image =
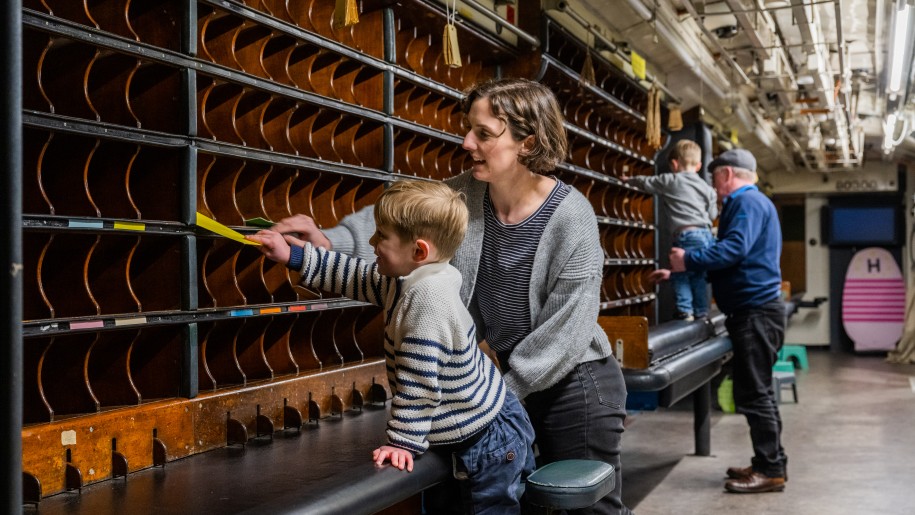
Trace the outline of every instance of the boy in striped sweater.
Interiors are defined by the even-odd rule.
[[[377,229],[370,241],[377,257],[375,264],[330,251],[266,229],[248,238],[262,244],[261,251],[269,258],[301,272],[303,283],[385,308],[384,350],[388,377],[393,397],[386,444],[374,450],[373,459],[379,465],[389,460],[394,467],[412,472],[414,456],[429,450],[451,454],[455,475],[466,495],[444,488],[430,489],[427,495],[461,498],[464,510],[476,513],[520,513],[518,486],[534,469],[532,448],[534,432],[526,413],[517,398],[508,391],[496,367],[478,348],[473,320],[460,298],[461,274],[448,263],[463,240],[469,214],[460,194],[440,182],[398,181],[380,196],[373,210]],[[453,500],[429,499],[431,506],[453,505]]]

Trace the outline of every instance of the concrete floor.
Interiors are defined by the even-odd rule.
[[[711,432],[712,457],[694,456],[692,410],[688,400],[672,408],[633,414],[623,440],[623,499],[638,515],[735,513],[772,514],[915,514],[915,365],[887,364],[883,356],[861,356],[812,348],[808,350],[810,370],[797,372],[799,403],[794,405],[790,390],[784,390],[780,407],[784,426],[783,444],[789,457],[789,482],[784,493],[732,494],[723,490],[725,471],[730,466],[749,466],[752,451],[745,417],[714,411]]]

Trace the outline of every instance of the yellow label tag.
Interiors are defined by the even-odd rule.
[[[736,145],[739,143],[738,138],[738,130],[736,129],[731,129],[730,132],[729,138],[732,143]]]
[[[246,239],[242,234],[215,221],[198,212],[196,214],[196,225],[222,236],[247,245],[260,245],[260,244]]]
[[[335,29],[339,29],[357,24],[359,21],[359,11],[356,0],[336,0],[334,13],[333,14],[333,26]]]
[[[145,224],[141,223],[127,222],[122,221],[114,222],[114,229],[141,231],[145,231]]]
[[[646,78],[646,61],[638,54],[635,51],[631,51],[630,55],[633,72],[638,79],[643,80]]]
[[[449,23],[445,25],[443,37],[443,45],[444,61],[447,66],[454,68],[461,67],[462,63],[459,47],[457,31],[454,25]]]
[[[119,319],[115,319],[115,326],[125,326],[145,324],[147,323],[147,317],[135,317],[133,318]]]

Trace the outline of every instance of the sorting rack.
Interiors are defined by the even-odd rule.
[[[257,218],[275,221],[302,212],[326,228],[377,199],[388,181],[409,177],[438,180],[456,175],[470,163],[462,148],[461,91],[479,81],[512,73],[512,63],[532,58],[513,44],[465,20],[457,26],[464,67],[448,68],[442,60],[443,5],[423,0],[361,2],[360,23],[345,29],[332,28],[333,2],[318,0],[167,0],[162,2],[25,0],[22,13],[23,80],[22,213],[23,265],[23,469],[27,501],[229,444],[271,434],[274,426],[293,427],[387,398],[380,309],[301,286],[295,273],[266,259],[254,248],[218,238],[194,226],[196,211],[246,234],[257,230],[245,222]],[[653,316],[655,293],[646,276],[654,268],[656,243],[652,197],[620,181],[621,174],[653,174],[652,152],[644,138],[645,89],[597,58],[598,83],[582,87],[575,71],[588,48],[544,16],[545,44],[533,77],[556,89],[567,121],[571,153],[554,174],[583,193],[596,209],[605,255],[602,313]],[[76,435],[60,445],[44,445],[70,430]]]

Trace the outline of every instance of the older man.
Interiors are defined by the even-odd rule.
[[[687,251],[674,247],[670,254],[671,271],[707,271],[718,307],[727,315],[726,326],[733,344],[734,356],[732,361],[735,404],[738,412],[746,415],[754,452],[750,467],[733,467],[727,470],[726,490],[738,493],[781,491],[785,488],[787,458],[781,445],[782,423],[772,387],[772,369],[784,339],[784,309],[780,297],[781,277],[779,263],[781,248],[781,230],[774,204],[756,188],[756,160],[748,150],[735,149],[724,152],[709,164],[713,177],[713,186],[723,204],[716,243],[705,249]],[[658,270],[655,277],[663,279],[669,275],[668,270]]]

